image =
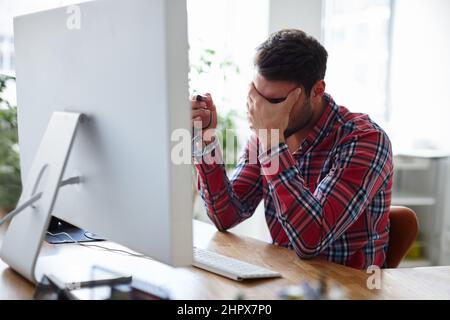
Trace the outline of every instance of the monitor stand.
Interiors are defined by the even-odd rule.
[[[16,209],[1,220],[1,224],[12,218],[3,240],[0,252],[1,259],[17,272],[32,282],[37,283],[35,271],[36,263],[45,235],[49,225],[52,211],[60,188],[66,185],[81,183],[82,177],[72,177],[63,181],[64,173],[78,127],[85,117],[81,113],[63,112],[54,112],[50,120],[27,177],[23,185],[22,193]]]
[[[104,241],[107,240],[86,230],[77,227],[67,222],[56,217],[52,216],[50,223],[45,236],[45,241],[51,244],[59,244],[79,242],[87,242]]]

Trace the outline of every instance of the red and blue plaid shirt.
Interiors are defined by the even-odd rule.
[[[391,144],[385,132],[366,115],[349,112],[345,107],[338,106],[329,95],[325,95],[326,108],[318,122],[297,151],[292,154],[284,143],[273,149],[258,156],[257,161],[250,161],[250,153],[259,145],[254,135],[249,141],[232,177],[228,179],[223,163],[197,161],[196,166],[199,176],[199,187],[208,215],[218,229],[224,231],[251,217],[260,201],[264,200],[266,221],[274,244],[294,249],[300,258],[311,258],[316,257],[363,270],[371,265],[384,266],[388,243],[389,221],[388,217],[391,201],[393,170]],[[277,170],[268,170],[275,158],[279,161]]]

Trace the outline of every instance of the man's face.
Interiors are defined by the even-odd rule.
[[[258,73],[256,73],[253,81],[256,89],[262,97],[272,103],[278,103],[284,100],[289,94],[293,90],[299,87],[296,83],[284,81],[268,81]],[[313,116],[312,107],[302,86],[302,92],[298,101],[293,107],[290,115],[288,127],[285,133],[288,136],[307,126]]]

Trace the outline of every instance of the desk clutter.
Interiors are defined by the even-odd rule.
[[[37,300],[170,300],[171,298],[169,290],[157,285],[139,280],[129,275],[125,275],[101,266],[92,266],[90,273],[89,280],[77,282],[65,282],[54,275],[44,275],[36,288],[33,298]],[[303,280],[297,284],[284,287],[277,292],[277,298],[283,300],[348,300],[348,293],[344,288],[322,273],[317,280]],[[234,300],[247,300],[245,294],[241,293]]]
[[[278,298],[285,300],[347,300],[348,298],[347,294],[344,288],[338,285],[333,283],[329,284],[323,279],[314,282],[304,281],[300,282],[298,285],[294,285],[286,287],[280,290],[278,294]]]
[[[318,280],[312,281],[303,280],[297,284],[287,286],[277,291],[277,299],[284,300],[349,300],[349,295],[345,288],[328,278],[323,273]],[[241,291],[235,298],[235,300],[245,300],[249,298]]]
[[[44,275],[36,288],[33,298],[37,300],[170,300],[170,295],[167,289],[128,276],[124,276],[102,267],[96,266],[92,268],[92,280],[79,282],[64,282],[53,275]]]
[[[285,300],[348,300],[348,294],[344,288],[327,277],[325,273],[321,273],[318,280],[312,281],[302,280],[299,284],[286,287],[282,289],[278,292],[278,298]]]

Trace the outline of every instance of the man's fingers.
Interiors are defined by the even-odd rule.
[[[249,103],[247,103],[247,114],[252,115],[254,115],[255,111],[255,107],[253,103],[251,102]]]
[[[191,98],[191,107],[193,110],[196,109],[205,109],[207,108],[207,104],[206,101],[197,101],[197,95],[193,95]]]
[[[254,103],[250,98],[251,97],[247,97],[247,110],[248,110],[253,107]]]
[[[215,111],[215,106],[210,93],[206,93],[202,95],[195,95],[191,96],[191,105],[192,109],[208,109],[212,111]],[[201,96],[203,100],[198,101],[197,96]]]
[[[247,112],[247,118],[249,125],[250,129],[253,130],[254,126],[254,120],[253,113],[254,112],[251,111]]]
[[[249,85],[249,90],[248,97],[252,102],[256,102],[254,101],[260,96],[258,91],[256,89],[253,82]]]
[[[193,101],[191,105],[193,110],[200,109],[206,109],[207,107],[207,106],[206,102],[201,102]]]
[[[208,110],[203,109],[199,109],[197,110],[193,110],[192,113],[192,119],[197,118],[195,117],[200,117],[209,115],[210,111]]]
[[[206,93],[204,96],[206,97],[206,101],[202,101],[206,103],[206,108],[212,111],[215,111],[215,107],[212,97],[210,93]]]
[[[301,87],[296,89],[291,91],[288,96],[286,100],[287,104],[289,104],[290,105],[295,103],[298,99],[299,98],[302,91]]]

